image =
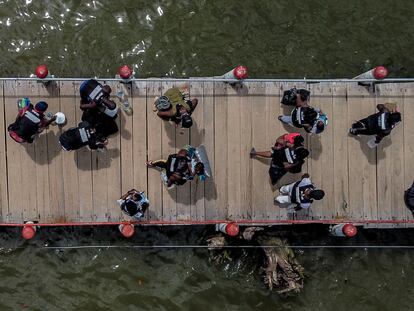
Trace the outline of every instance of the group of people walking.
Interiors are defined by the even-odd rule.
[[[271,159],[269,174],[272,185],[276,185],[283,176],[288,173],[300,173],[305,160],[310,154],[309,150],[304,147],[304,139],[300,133],[288,133],[279,137],[270,151],[257,151],[253,147],[250,153],[251,158],[262,157]],[[294,88],[284,92],[281,102],[284,105],[293,107],[290,115],[282,115],[278,117],[278,120],[293,127],[299,128],[303,128],[307,133],[315,135],[322,133],[328,124],[328,117],[318,108],[314,108],[309,105],[310,91],[303,89],[298,89]],[[373,114],[352,124],[348,134],[353,135],[373,135],[374,137],[368,143],[368,147],[373,148],[378,145],[385,136],[389,135],[397,123],[401,121],[401,114],[397,110],[396,103],[377,104],[378,113]],[[310,179],[309,174],[304,174],[300,180],[284,186],[279,189],[280,195],[275,197],[275,203],[284,205],[287,204],[287,208],[291,211],[296,211],[309,208],[314,200],[321,200],[324,196],[324,191],[315,187]]]
[[[110,97],[112,91],[109,85],[104,85],[93,79],[82,82],[80,89],[80,108],[82,112],[81,122],[77,126],[69,128],[60,135],[59,142],[63,150],[70,151],[86,147],[95,150],[104,150],[108,142],[108,137],[119,132],[116,120],[119,110],[116,104]],[[271,159],[269,174],[272,185],[276,185],[283,176],[288,173],[301,173],[303,165],[310,152],[304,145],[304,137],[298,132],[284,134],[277,138],[271,150],[263,151],[257,151],[253,147],[250,153],[251,158],[263,157]],[[197,149],[191,146],[186,146],[175,154],[169,155],[167,159],[153,160],[147,161],[146,166],[160,170],[162,179],[168,188],[181,185],[197,177],[203,181],[206,177],[205,164],[197,155]],[[294,88],[284,92],[281,103],[292,107],[291,114],[278,116],[278,120],[293,127],[305,130],[307,134],[316,135],[322,134],[328,124],[328,117],[320,109],[309,106],[310,90]],[[46,102],[41,101],[33,105],[27,97],[18,101],[18,114],[15,121],[7,127],[10,137],[19,143],[32,143],[36,135],[54,122],[58,122],[58,114],[53,116],[46,113],[48,106]],[[190,99],[184,90],[175,87],[168,90],[154,101],[154,111],[161,120],[174,122],[178,126],[189,129],[193,124],[192,113],[199,103],[196,98]],[[397,123],[401,121],[401,116],[395,104],[377,105],[378,112],[354,123],[349,130],[350,135],[375,135],[374,139],[369,143],[369,147],[375,147],[385,136],[389,135]],[[304,174],[300,180],[280,188],[280,195],[275,197],[275,203],[284,204],[292,211],[309,208],[314,200],[321,200],[324,196],[324,191],[315,187],[308,174]],[[141,219],[149,206],[149,201],[144,192],[132,188],[117,201],[122,211],[135,219]]]

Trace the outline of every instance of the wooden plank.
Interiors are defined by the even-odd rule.
[[[414,87],[412,83],[406,83],[401,85],[403,92],[403,110],[404,114],[402,116],[403,122],[397,126],[399,127],[403,126],[404,148],[404,178],[405,184],[404,190],[408,189],[413,183],[414,176],[412,172],[414,172],[414,145],[412,141],[411,133],[414,133],[414,122],[411,121],[414,120]],[[406,219],[413,220],[413,212],[412,214],[403,203],[402,207],[405,211],[405,215]],[[408,223],[406,227],[408,227]]]
[[[184,186],[177,186],[169,190],[164,185],[162,188],[163,220],[174,220],[178,217],[185,217],[185,211],[182,205],[178,209],[177,200],[177,191],[183,191],[183,187],[189,187],[188,183]],[[184,145],[177,145],[176,141],[178,133],[176,137],[176,125],[172,122],[168,122],[164,121],[157,117],[157,122],[161,123],[162,127],[161,132],[161,142],[162,158],[167,159],[170,154],[174,154],[180,149],[184,147]],[[161,82],[162,90],[163,95],[168,89],[177,86],[171,82]],[[188,135],[188,130],[183,130],[183,135]]]
[[[57,125],[52,124],[40,135],[35,145],[36,163],[38,210],[41,222],[57,222],[66,221],[65,217],[62,176],[62,161],[60,157],[61,149],[58,140],[61,131]],[[47,84],[39,83],[32,84],[33,102],[44,101],[48,102],[48,112],[53,114],[60,111],[59,92],[59,88],[57,83],[52,82]]]
[[[5,119],[5,99],[3,91],[3,83],[4,82],[0,81],[0,171],[3,172],[0,176],[0,221],[3,223],[8,222],[8,218],[7,216],[9,212],[8,201],[8,185],[7,180],[8,176],[7,165],[6,139],[6,135],[8,135],[6,131],[8,125]]]
[[[111,135],[108,139],[107,151],[103,153],[106,156],[105,161],[106,165],[105,167],[107,178],[107,193],[108,195],[106,207],[106,212],[103,219],[110,221],[115,221],[120,220],[122,216],[122,212],[117,208],[113,208],[117,206],[116,201],[122,195],[121,184],[121,137],[124,133],[123,128],[125,124],[132,118],[126,119],[125,113],[120,106],[118,102],[119,111],[116,120],[119,129],[118,133]],[[107,83],[112,89],[111,99],[117,102],[116,93],[118,87],[121,83],[112,81]],[[131,149],[129,145],[124,148],[126,154],[131,153]]]
[[[92,172],[92,154],[90,150],[86,148],[81,148],[75,152],[77,157],[76,161],[78,169],[79,199],[79,207],[80,219],[83,221],[96,221],[98,217],[99,212],[95,211],[94,204],[94,200]],[[75,111],[76,117],[76,125],[81,121],[82,111],[79,107],[80,97],[79,88],[82,81],[80,82],[75,82],[74,84],[75,90],[74,88],[75,93],[72,95],[75,97],[74,101],[78,103]],[[103,193],[104,197],[108,194]],[[96,155],[93,159],[96,161]]]
[[[125,130],[130,130],[132,133],[132,159],[128,160],[128,157],[123,157],[121,162],[122,166],[123,186],[122,192],[124,193],[133,187],[138,190],[148,193],[147,178],[147,171],[145,163],[148,159],[147,154],[147,82],[136,82],[132,84],[132,102],[133,108],[132,123],[130,119],[128,126],[125,126]],[[124,178],[124,174],[128,174],[126,171],[130,172],[131,162],[133,166],[133,180],[132,185],[128,185],[128,178]],[[149,220],[149,215],[152,214],[153,202],[151,197],[149,210],[145,216],[145,220]],[[121,157],[123,154],[123,148],[122,150]],[[126,136],[126,133],[122,134]],[[121,148],[122,146],[122,140],[121,142]]]
[[[48,174],[48,169],[46,165],[43,170],[41,168],[37,169],[38,166],[43,160],[46,155],[46,148],[45,133],[36,136],[34,142],[31,144],[25,143],[20,146],[24,147],[20,149],[21,182],[19,186],[23,189],[32,189],[36,186],[36,194],[33,198],[32,204],[23,203],[23,221],[35,220],[39,220],[39,214],[43,204],[48,204],[49,199],[48,194],[49,183],[47,178]],[[37,95],[37,82],[29,81],[23,81],[18,84],[16,94],[19,98],[24,97],[29,97],[33,105],[37,103],[39,99]]]
[[[265,98],[264,95],[265,87],[263,83],[244,83],[238,92],[240,97],[240,125],[241,129],[240,134],[240,190],[241,197],[240,210],[240,218],[243,220],[247,219],[252,220],[252,183],[253,185],[252,176],[252,162],[249,156],[252,145],[252,119],[253,107],[257,104],[264,105]]]
[[[90,214],[85,220],[82,213],[82,218],[81,216],[79,202],[79,187],[77,157],[75,151],[68,152],[62,150],[61,155],[62,161],[64,165],[62,165],[62,174],[61,181],[64,187],[63,197],[65,214],[67,221],[81,221],[90,220]],[[80,108],[75,96],[77,90],[73,82],[60,81],[60,108],[65,114],[67,121],[67,123],[63,130],[68,130],[69,128],[77,126],[76,111]]]
[[[334,203],[334,185],[334,163],[333,140],[333,128],[334,124],[330,121],[328,126],[322,133],[317,135],[313,134],[309,134],[309,148],[311,156],[308,162],[308,172],[310,175],[312,180],[316,187],[325,191],[325,196],[323,200],[319,201],[315,201],[312,205],[312,214],[314,219],[333,219],[335,210],[333,209]],[[331,83],[319,83],[312,86],[312,103],[315,107],[320,108],[323,113],[327,114],[329,120],[333,113],[332,108],[333,104],[332,100],[332,88]]]
[[[215,94],[214,99],[214,130],[215,128],[214,137],[215,144],[214,149],[214,156],[215,160],[214,173],[217,191],[217,196],[216,203],[218,210],[218,219],[226,219],[228,214],[228,147],[227,149],[228,141],[228,125],[227,121],[228,111],[228,107],[227,86],[221,82],[216,82],[214,85]]]
[[[349,137],[348,141],[349,191],[349,197],[350,207],[349,205],[350,217],[353,219],[371,219],[375,214],[377,209],[376,198],[376,181],[377,177],[376,172],[376,151],[367,146],[367,141],[371,138],[366,136],[359,137]],[[349,127],[357,120],[364,118],[375,112],[375,97],[363,86],[359,86],[355,83],[350,83],[347,85],[348,107],[348,119]]]
[[[193,125],[190,131],[190,145],[197,147],[204,143],[205,127],[208,126],[204,121],[204,115],[203,111],[205,103],[204,100],[204,82],[192,82],[190,85],[190,92],[191,98],[198,98],[198,106],[194,111],[192,115],[193,119]],[[191,202],[191,219],[196,220],[205,220],[205,206],[204,201],[205,193],[205,184],[206,183],[202,182],[195,181],[191,183]],[[212,150],[207,149],[207,153]]]
[[[120,169],[120,192],[115,199],[118,199],[123,194],[135,187],[134,184],[134,166],[139,163],[142,171],[144,167],[145,160],[139,161],[142,159],[136,160],[139,162],[134,164],[133,149],[133,136],[134,114],[129,115],[123,110],[122,105],[119,99],[115,97],[118,92],[122,92],[124,95],[124,100],[128,101],[133,110],[133,88],[136,87],[135,81],[127,84],[123,83],[117,83],[113,91],[112,98],[117,104],[120,110],[118,114],[119,124],[119,133]],[[122,213],[118,205],[114,201],[110,201],[108,208],[112,220],[116,219],[121,220],[127,220],[129,217]],[[143,125],[144,129],[146,126],[145,118],[146,114],[146,106],[144,103],[144,109],[145,113],[142,113],[142,109],[138,111],[137,116],[144,116]],[[137,95],[140,93],[136,90]],[[146,191],[146,189],[137,189],[142,190]]]
[[[404,188],[404,124],[399,124],[392,130],[391,134],[383,139],[377,148],[377,158],[378,162],[377,166],[378,208],[378,219],[391,219],[393,220],[406,219],[406,215],[403,198]],[[398,84],[390,83],[385,84],[378,84],[376,87],[376,104],[382,104],[389,102],[396,102],[403,118],[405,105],[402,104],[402,89]]]
[[[147,124],[148,158],[150,160],[157,160],[162,158],[161,139],[161,132],[164,125],[153,110],[154,99],[161,95],[161,83],[148,80],[147,85]],[[151,211],[149,215],[150,220],[163,220],[163,199],[162,201],[163,186],[160,177],[159,171],[155,169],[148,169],[148,194],[151,204]]]
[[[204,199],[205,213],[205,219],[219,219],[219,207],[216,203],[217,195],[217,189],[215,179],[216,179],[215,172],[215,131],[216,133],[215,124],[215,112],[214,83],[205,81],[202,100],[202,106],[198,107],[202,112],[204,124],[203,129],[197,129],[202,131],[204,137],[203,142],[207,151],[213,176],[205,181],[204,185],[205,195]]]
[[[176,187],[176,195],[174,203],[176,203],[176,219],[181,220],[191,220],[191,187],[194,186],[195,188],[195,181],[192,182],[188,182],[182,186]],[[176,152],[184,147],[190,143],[190,129],[186,129],[173,126],[173,131],[175,134],[175,142]],[[174,86],[181,88],[189,88],[189,92],[193,92],[188,84],[181,83],[179,84],[169,85]],[[196,122],[198,121],[193,118],[193,121]],[[174,217],[170,218],[174,220]]]
[[[349,178],[348,165],[348,139],[347,135],[350,125],[346,116],[348,116],[347,93],[347,86],[343,83],[332,83],[333,103],[332,115],[330,121],[333,133],[333,152],[334,162],[333,203],[332,207],[335,213],[335,219],[345,219],[349,218],[349,186],[348,182]]]
[[[21,151],[25,151],[23,146],[17,143],[6,134],[6,139],[7,173],[8,192],[9,208],[7,218],[9,222],[14,223],[14,222],[19,223],[23,221],[23,199],[21,194],[22,192],[22,178],[20,162],[21,164]],[[5,123],[6,127],[10,124],[14,122],[17,114],[17,108],[16,101],[18,100],[17,89],[20,85],[20,82],[16,81],[4,81]]]
[[[241,130],[242,126],[241,121],[241,112],[242,108],[241,103],[241,96],[234,87],[227,85],[227,98],[228,112],[226,116],[228,129],[227,134],[227,171],[228,179],[227,177],[228,200],[228,219],[240,219],[241,213],[240,205],[241,207],[241,160],[240,147],[242,138],[241,137]]]

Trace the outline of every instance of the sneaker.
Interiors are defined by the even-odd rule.
[[[283,116],[281,115],[279,115],[278,118],[279,121],[283,122],[282,119]]]

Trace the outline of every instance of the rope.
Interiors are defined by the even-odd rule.
[[[103,248],[110,249],[263,249],[261,248],[270,249],[277,249],[286,247],[292,249],[414,249],[414,245],[303,245],[281,246],[265,245],[261,246],[255,245],[241,245],[237,246],[233,245],[219,246],[197,245],[76,245],[72,246],[46,246],[38,247],[38,249],[55,250],[59,250],[66,249],[70,250],[89,249],[99,249]],[[25,249],[28,247],[20,246],[13,248],[6,248],[9,249]]]
[[[346,83],[350,82],[354,83],[361,82],[375,82],[379,83],[396,82],[414,82],[414,78],[387,78],[382,80],[370,79],[351,79],[347,78],[337,79],[274,79],[271,78],[267,79],[246,79],[242,80],[230,79],[224,79],[220,77],[215,78],[213,77],[191,77],[189,78],[134,78],[127,81],[136,82],[225,82],[229,83],[246,82],[295,82],[312,83],[327,82]],[[57,77],[44,79],[40,79],[33,77],[0,77],[0,81],[34,81],[38,82],[57,81],[82,81],[90,79],[90,77],[86,78],[77,77],[73,78]],[[126,80],[118,78],[94,78],[99,81],[109,81],[122,82]]]

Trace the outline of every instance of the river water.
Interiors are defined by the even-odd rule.
[[[47,63],[51,72],[57,76],[112,77],[119,65],[125,63],[133,65],[138,77],[161,76],[183,77],[220,75],[236,65],[243,64],[250,67],[250,77],[321,78],[352,77],[377,65],[386,65],[394,77],[414,76],[413,40],[414,28],[414,1],[315,1],[230,1],[195,0],[189,1],[94,1],[0,0],[0,76],[28,76],[39,63]],[[412,284],[414,252],[409,249],[296,249],[296,253],[307,273],[304,292],[294,297],[282,298],[266,290],[260,278],[261,251],[257,249],[241,250],[232,253],[234,259],[217,266],[212,263],[206,249],[180,248],[156,249],[129,248],[135,245],[200,245],[200,238],[208,229],[203,227],[187,228],[142,228],[132,240],[124,241],[114,228],[43,229],[33,241],[25,242],[20,239],[18,229],[1,230],[0,269],[0,310],[191,310],[347,310],[409,310],[414,301]],[[387,231],[366,230],[350,242],[326,237],[326,228],[303,227],[294,230],[290,227],[285,235],[293,245],[414,245],[411,230]],[[48,248],[77,245],[99,247],[78,249]],[[125,248],[108,248],[108,246],[129,246]]]

